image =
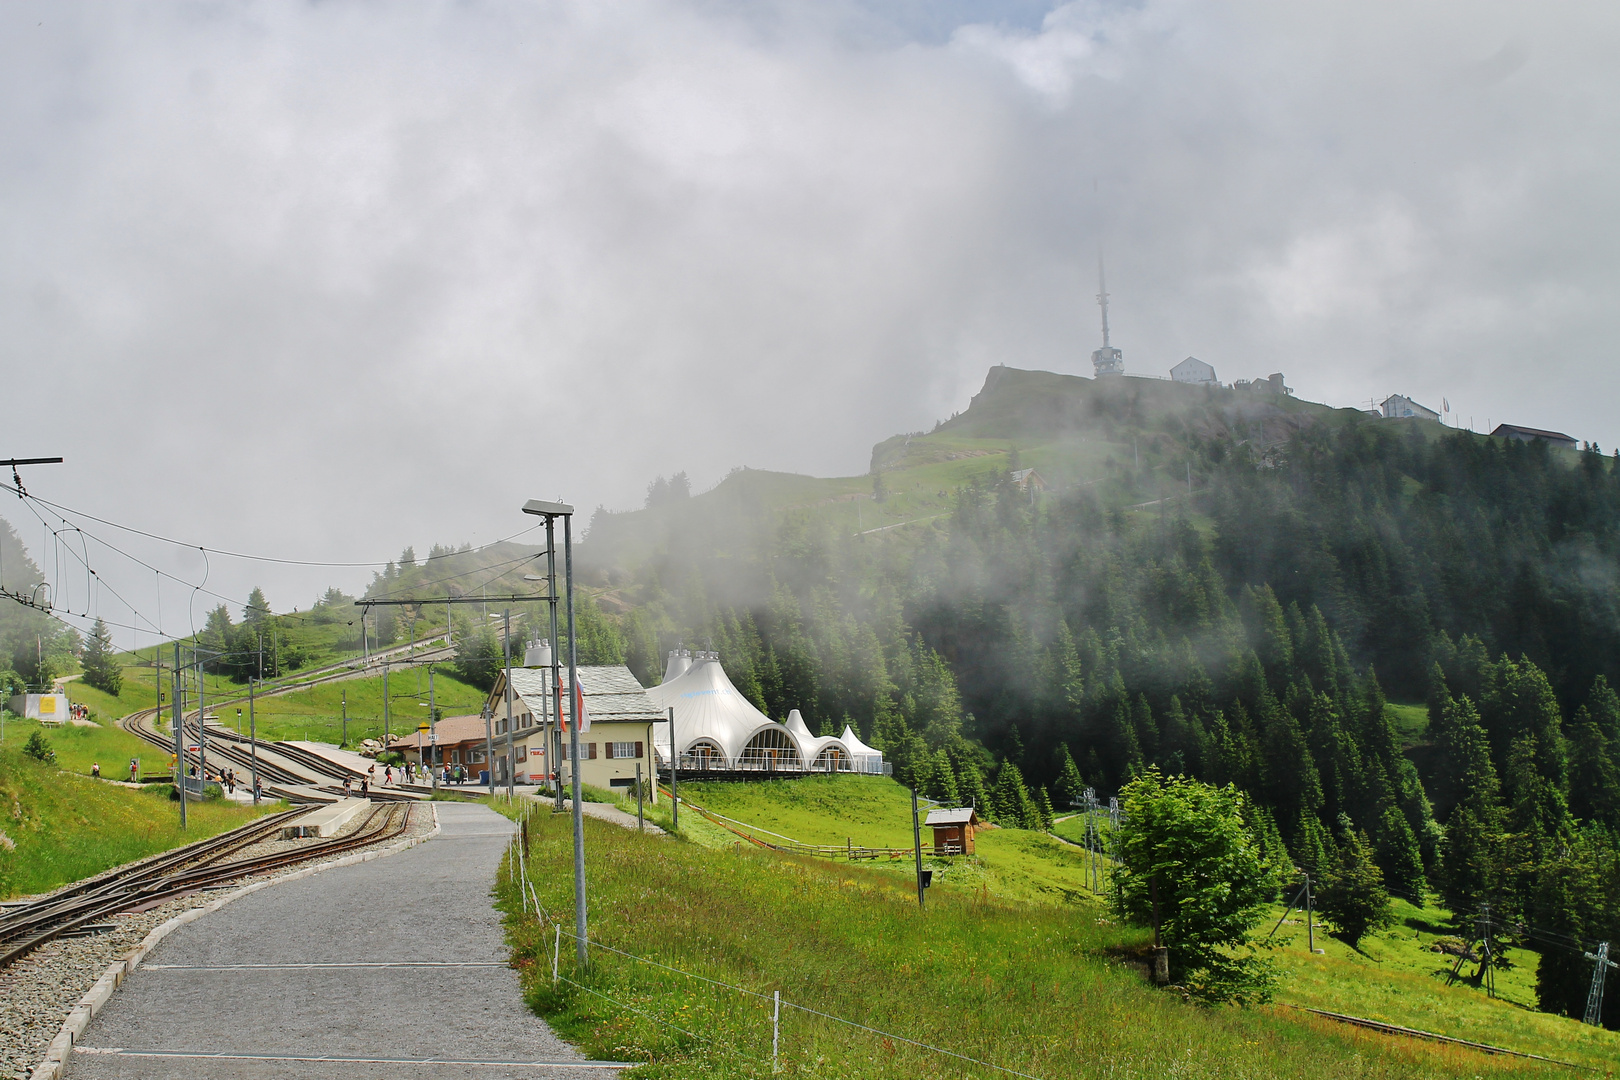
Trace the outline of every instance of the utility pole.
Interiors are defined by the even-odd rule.
[[[193,651],[196,664],[198,684],[199,764],[201,791],[205,796],[207,780],[206,755],[206,739],[205,672],[200,654],[200,646],[194,644]]]
[[[347,747],[347,722],[346,699],[346,688],[342,692],[342,742],[343,746]]]
[[[571,539],[571,521],[574,508],[570,505],[532,500],[524,505],[523,512],[545,517],[548,525],[548,549],[554,553],[552,522],[559,516],[563,521],[566,592],[566,615],[569,644],[569,687],[572,721],[569,725],[574,853],[575,916],[576,958],[582,968],[588,965],[587,940],[587,910],[581,780],[579,765],[579,743],[582,697],[578,681],[577,645]]]
[[[911,804],[913,823],[914,843],[915,881],[917,896],[920,910],[925,907],[924,893],[925,888],[921,858],[919,813],[917,792],[912,788],[911,795]]]
[[[671,807],[673,828],[677,831],[679,827],[678,814],[679,801],[678,796],[678,764],[679,754],[675,731],[675,708],[671,705],[668,709],[670,731],[672,798]]]
[[[1604,987],[1607,969],[1612,967],[1620,970],[1620,965],[1609,959],[1609,942],[1605,941],[1599,944],[1596,954],[1588,952],[1582,954],[1588,959],[1596,962],[1583,1021],[1586,1025],[1600,1026],[1602,1021]]]
[[[174,645],[175,652],[171,698],[171,716],[175,745],[177,779],[180,797],[180,817],[182,830],[187,827],[187,806],[185,745],[183,729],[183,712],[181,694],[181,645],[177,640]]]
[[[428,667],[429,681],[429,724],[430,730],[429,741],[435,766],[433,772],[432,786],[435,794],[438,790],[440,768],[442,765],[442,752],[438,748],[436,733],[436,715],[433,678],[433,667],[430,663]]]
[[[256,799],[259,789],[256,746],[256,721],[254,705],[254,695],[255,685],[254,680],[249,678],[249,722],[252,786]]]
[[[1305,900],[1306,904],[1308,939],[1308,950],[1312,955],[1316,952],[1314,945],[1314,900],[1309,872],[1304,875]]]
[[[495,790],[495,781],[491,710],[486,700],[481,710],[486,727],[486,767],[485,774],[489,796],[493,797]]]
[[[384,725],[382,742],[386,748],[389,730],[389,701],[388,678],[388,664],[384,660],[383,667],[383,719]]]
[[[508,797],[515,797],[515,774],[516,752],[513,709],[513,692],[511,676],[510,608],[505,610],[503,626],[503,655],[505,678],[505,702],[506,710],[508,757]]]

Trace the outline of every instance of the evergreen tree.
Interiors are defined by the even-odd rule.
[[[1050,797],[1046,788],[1042,786],[1036,790],[1035,807],[1038,818],[1038,826],[1040,830],[1049,832],[1053,828],[1055,816]]]
[[[1081,802],[1085,790],[1087,786],[1074,760],[1066,743],[1058,743],[1058,778],[1056,784],[1056,790],[1059,804],[1064,812],[1068,812]]]
[[[960,763],[957,769],[957,784],[960,802],[975,808],[980,818],[989,821],[994,820],[994,805],[987,797],[982,774],[977,765],[970,761],[965,761]]]
[[[243,618],[245,622],[256,626],[271,613],[267,600],[261,588],[256,586],[251,590],[243,609]]]
[[[1383,873],[1374,860],[1372,846],[1366,834],[1359,830],[1349,830],[1340,843],[1338,857],[1330,871],[1323,876],[1316,898],[1317,907],[1346,943],[1356,948],[1368,932],[1386,928],[1394,923],[1389,896],[1385,889]]]
[[[121,693],[122,671],[117,661],[111,639],[110,630],[102,619],[98,618],[94,623],[81,660],[85,684],[115,697]]]
[[[1383,876],[1390,890],[1405,899],[1421,907],[1426,881],[1422,856],[1417,838],[1412,831],[1406,817],[1397,806],[1390,804],[1385,806],[1379,821],[1373,852],[1377,862],[1386,869]]]
[[[1542,950],[1535,985],[1540,1009],[1575,1018],[1583,1017],[1592,975],[1592,962],[1584,957],[1592,941],[1620,939],[1620,852],[1612,834],[1590,829],[1575,836],[1539,869],[1530,913],[1540,932],[1533,941]],[[1602,1023],[1609,1028],[1620,1028],[1620,1008],[1614,1004],[1620,995],[1606,995]]]

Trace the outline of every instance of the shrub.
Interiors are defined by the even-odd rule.
[[[30,736],[22,749],[25,754],[43,763],[51,764],[55,762],[55,752],[40,731],[35,730]]]
[[[1123,788],[1118,867],[1115,872],[1114,906],[1122,916],[1155,929],[1155,943],[1168,947],[1172,971],[1193,995],[1205,1001],[1262,1002],[1270,999],[1275,979],[1271,964],[1256,954],[1249,934],[1276,891],[1277,869],[1268,862],[1249,822],[1245,820],[1246,801],[1233,785],[1222,788],[1182,777],[1166,779],[1152,767]]]

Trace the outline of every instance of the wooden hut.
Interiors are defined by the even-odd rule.
[[[934,854],[939,855],[974,854],[974,838],[978,823],[975,810],[970,808],[934,809],[928,812],[925,824],[933,830]]]

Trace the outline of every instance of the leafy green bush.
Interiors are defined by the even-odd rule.
[[[1267,860],[1246,815],[1252,812],[1235,786],[1218,787],[1182,777],[1166,779],[1154,767],[1124,787],[1114,905],[1119,915],[1154,929],[1156,942],[1170,950],[1171,970],[1194,996],[1209,1002],[1261,1003],[1270,999],[1276,979],[1271,964],[1257,954],[1249,935],[1276,892],[1279,868]]]

